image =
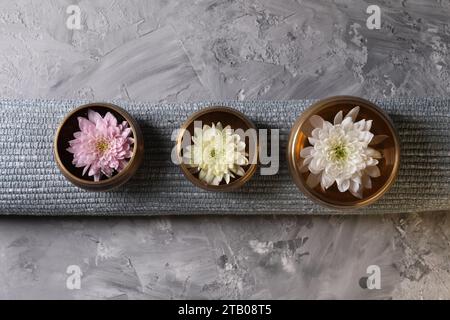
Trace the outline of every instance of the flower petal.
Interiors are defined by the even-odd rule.
[[[316,139],[318,139],[321,131],[323,130],[320,128],[316,128],[311,132],[311,136]]]
[[[344,118],[344,119],[341,124],[342,128],[344,128],[344,130],[347,130],[351,128],[353,123],[353,122],[351,117],[348,117]]]
[[[386,135],[377,135],[373,137],[370,143],[370,145],[377,145],[381,143],[386,139],[389,137]]]
[[[344,180],[338,180],[336,181],[337,183],[338,188],[340,192],[344,192],[348,190],[350,186],[350,180],[348,179]]]
[[[342,110],[338,112],[334,118],[334,125],[340,124],[342,122],[343,118],[343,114]]]
[[[211,184],[213,181],[215,177],[212,172],[213,171],[207,171],[207,172],[204,179],[205,179],[205,181],[209,184]]]
[[[357,106],[355,107],[349,111],[345,117],[345,118],[350,117],[354,123],[355,120],[356,121],[357,116],[359,112],[360,108],[361,107]]]
[[[85,166],[82,173],[82,175],[83,177],[88,170],[89,168],[89,166]]]
[[[311,188],[315,188],[320,182],[320,175],[315,175],[317,174],[310,173],[310,174],[307,179],[306,184]]]
[[[303,148],[300,153],[300,156],[303,158],[305,158],[311,155],[312,151],[314,151],[314,148],[310,146],[309,147]]]
[[[213,185],[218,186],[222,180],[222,177],[216,176],[215,176],[210,184]]]
[[[104,118],[104,120],[106,120],[108,124],[115,127],[116,125],[117,127],[117,119],[112,113],[108,112],[107,112]]]
[[[78,121],[79,127],[82,132],[89,132],[95,129],[95,125],[90,121],[87,119],[83,117],[78,117]]]
[[[305,158],[303,162],[304,164],[308,164],[312,161],[313,157],[308,157],[306,158]]]
[[[323,126],[323,128],[329,129],[333,127],[333,125],[328,121],[324,121]]]
[[[313,157],[313,158],[309,165],[309,168],[312,173],[317,174],[322,171],[325,167],[325,159],[321,157]]]
[[[362,176],[362,183],[364,187],[364,188],[369,189],[373,188],[372,187],[372,185],[370,176],[365,174],[365,175]]]
[[[352,194],[353,194],[357,193],[360,188],[360,184],[356,182],[353,180],[350,181],[350,185],[349,189]]]
[[[205,170],[201,170],[199,173],[199,179],[201,180],[205,180],[206,174]]]
[[[365,171],[369,176],[375,178],[380,176],[381,174],[379,168],[376,166],[366,167]]]
[[[195,136],[196,139],[197,138],[198,138],[202,137],[203,131],[201,127],[196,126],[195,128],[194,126],[194,135],[193,140]]]
[[[379,163],[378,160],[377,160],[373,158],[369,159],[367,162],[366,160],[366,164],[368,167],[375,166]]]
[[[362,180],[360,176],[359,175],[355,175],[355,176],[351,178],[351,181],[356,182],[354,183],[361,184],[362,182]]]
[[[308,157],[304,159],[300,159],[300,169],[299,169],[301,173],[307,172],[309,170],[308,165],[311,161],[314,158],[312,157]]]
[[[233,170],[234,173],[240,176],[243,176],[245,173],[244,169],[242,167],[238,166],[235,170]]]
[[[96,112],[93,110],[89,109],[88,112],[88,117],[89,121],[93,122],[94,123],[98,122],[96,121],[101,121],[102,119],[101,115],[97,112]]]
[[[308,137],[308,140],[311,145],[315,145],[317,141],[317,139],[310,137]]]
[[[312,115],[309,120],[311,124],[312,124],[314,128],[321,128],[323,127],[324,119],[321,117],[317,115]]]
[[[355,123],[354,122],[354,126],[359,130],[364,130],[366,123],[365,119],[363,119],[359,121]]]
[[[363,188],[359,187],[357,190],[351,189],[349,189],[350,193],[354,196],[360,199],[364,198],[363,197]]]
[[[324,173],[323,172],[321,179],[321,184],[322,188],[326,190],[327,189],[336,181],[328,175]]]
[[[300,173],[305,173],[309,171],[308,166],[307,164],[304,164],[304,160],[300,166],[300,170],[299,168]]]
[[[382,157],[381,153],[378,151],[374,149],[369,147],[370,148],[367,148],[365,153],[366,153],[367,156],[377,159],[381,159]]]
[[[365,143],[369,144],[373,137],[373,134],[371,132],[367,131],[361,131],[359,136],[360,140],[364,141]]]
[[[132,131],[132,129],[130,128],[126,128],[122,131],[121,136],[124,138],[126,138],[131,135]]]

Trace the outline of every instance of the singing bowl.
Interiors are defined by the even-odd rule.
[[[257,137],[255,143],[256,149],[255,160],[243,167],[245,173],[242,177],[237,176],[231,179],[229,184],[223,181],[217,186],[208,184],[199,179],[198,169],[183,162],[183,145],[193,143],[182,141],[187,130],[190,136],[194,136],[194,122],[201,121],[202,125],[207,125],[211,126],[214,123],[221,122],[224,128],[229,125],[233,130],[241,129],[245,131],[249,129],[257,130],[253,122],[242,113],[232,108],[220,106],[214,106],[205,108],[193,114],[184,122],[179,131],[176,142],[176,149],[178,161],[181,169],[185,177],[194,185],[208,191],[223,192],[235,190],[241,187],[252,178],[257,168],[257,158],[258,144]],[[249,153],[249,139],[246,135],[246,152]]]
[[[144,139],[140,127],[134,118],[123,109],[115,105],[106,103],[91,103],[79,107],[70,112],[63,120],[57,129],[54,140],[54,157],[58,167],[63,175],[71,182],[78,187],[91,191],[107,191],[119,187],[128,181],[136,172],[142,162],[144,151]],[[69,146],[69,141],[74,139],[73,134],[79,130],[78,117],[83,117],[87,118],[89,109],[97,112],[104,117],[107,112],[111,112],[117,119],[119,123],[126,120],[132,131],[134,142],[132,155],[128,163],[124,169],[109,178],[103,176],[99,181],[94,181],[93,177],[90,177],[86,174],[82,174],[83,168],[76,168],[72,163],[74,155],[66,150]]]
[[[393,185],[397,176],[400,164],[400,145],[398,135],[391,119],[380,107],[362,98],[349,96],[335,96],[319,101],[308,108],[296,121],[291,130],[288,143],[287,154],[289,169],[293,180],[299,189],[312,200],[321,205],[336,209],[354,209],[369,205],[381,198]],[[340,192],[335,183],[325,191],[319,185],[312,189],[306,182],[310,171],[301,172],[302,159],[300,153],[302,149],[309,146],[308,137],[313,129],[309,119],[315,114],[332,123],[335,115],[342,109],[344,115],[356,106],[360,108],[356,121],[363,119],[374,120],[370,131],[375,135],[385,135],[389,136],[383,142],[372,147],[381,152],[383,157],[379,161],[380,177],[372,178],[372,189],[364,189],[362,199],[355,197],[349,191]]]

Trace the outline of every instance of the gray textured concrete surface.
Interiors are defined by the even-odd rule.
[[[349,94],[367,97],[450,96],[450,0],[360,1],[267,0],[229,1],[70,1],[0,0],[0,96],[7,98],[84,98],[94,100],[126,99],[140,101],[187,101],[229,99],[276,99],[319,98],[337,94]],[[141,219],[101,218],[24,218],[0,217],[0,299],[47,298],[87,299],[210,298],[296,299],[339,298],[415,299],[450,298],[450,212],[428,212],[407,215],[320,217],[243,217],[187,216]],[[369,290],[360,285],[368,266],[375,264],[381,267],[381,290]],[[69,4],[78,4],[82,14],[82,30],[68,30],[66,9]],[[79,265],[83,272],[80,290],[68,290],[66,268],[70,265]],[[370,3],[381,7],[381,30],[368,30],[366,9]]]

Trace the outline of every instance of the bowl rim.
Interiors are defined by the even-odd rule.
[[[296,120],[290,131],[288,140],[287,153],[288,165],[291,176],[298,188],[313,201],[321,205],[334,209],[357,209],[372,204],[381,198],[392,186],[396,180],[399,171],[401,150],[399,137],[393,122],[387,113],[382,109],[373,103],[363,98],[352,96],[340,95],[325,98],[315,102],[304,111]],[[295,147],[299,137],[300,129],[305,122],[320,109],[327,108],[337,103],[350,103],[359,104],[361,108],[369,108],[374,111],[384,120],[388,127],[394,142],[394,160],[393,167],[386,182],[378,190],[368,197],[361,199],[355,203],[347,204],[339,204],[328,202],[315,196],[308,188],[303,180],[296,164],[296,158]]]
[[[176,141],[176,156],[180,167],[185,177],[196,186],[208,191],[225,192],[234,190],[241,187],[253,177],[257,169],[259,161],[259,138],[257,138],[256,145],[256,163],[250,164],[244,175],[236,179],[228,184],[224,184],[216,186],[206,184],[192,174],[189,170],[189,166],[183,163],[181,154],[182,140],[185,132],[193,121],[206,114],[218,112],[228,113],[242,120],[249,127],[247,128],[257,130],[256,125],[243,113],[231,107],[213,105],[215,106],[209,106],[193,113],[185,120],[179,129]]]
[[[137,123],[129,113],[122,108],[112,103],[100,102],[94,102],[79,106],[69,112],[63,119],[59,125],[55,133],[53,146],[54,150],[54,156],[59,168],[66,177],[88,187],[91,186],[109,186],[117,182],[122,182],[123,177],[128,174],[128,169],[132,166],[134,162],[138,160],[136,156],[138,151],[138,145],[140,136],[135,127]],[[91,108],[93,107],[99,107],[108,108],[119,114],[121,116],[126,120],[132,130],[134,142],[133,152],[131,157],[126,166],[117,174],[110,178],[98,181],[93,181],[80,178],[69,171],[63,163],[59,154],[58,143],[60,138],[60,134],[64,126],[73,115],[81,110]]]

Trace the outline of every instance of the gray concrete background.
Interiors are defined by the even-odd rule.
[[[317,98],[338,94],[349,94],[367,97],[450,96],[450,1],[300,1],[287,0],[219,1],[67,1],[0,0],[0,96],[7,98],[84,98],[94,100],[126,99],[140,101],[186,101],[230,99],[263,100]],[[0,299],[38,298],[98,299],[199,298],[285,299],[308,298],[415,298],[450,298],[450,212],[430,212],[405,215],[320,217],[220,217],[214,216],[135,219],[111,218],[0,218]],[[360,281],[372,263],[381,267],[382,290],[362,289]],[[365,23],[368,4],[378,4],[383,12],[381,30],[367,30]],[[66,29],[66,7],[71,4],[78,4],[82,13],[82,30],[76,31]],[[67,290],[66,285],[66,267],[76,264],[83,270],[81,290]]]

